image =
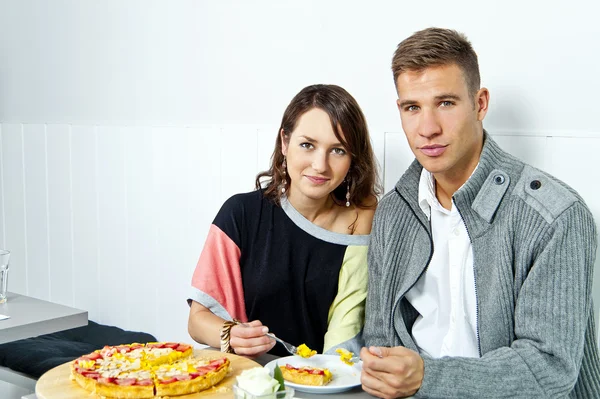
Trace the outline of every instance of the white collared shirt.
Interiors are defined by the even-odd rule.
[[[477,334],[477,309],[472,246],[464,223],[453,201],[451,211],[442,207],[435,194],[435,180],[431,173],[423,168],[420,179],[418,200],[421,208],[431,222],[434,251],[431,261],[426,271],[406,294],[406,298],[419,313],[412,329],[412,335],[421,353],[437,359],[446,356],[479,357]]]

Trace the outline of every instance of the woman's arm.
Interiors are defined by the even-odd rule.
[[[230,331],[230,346],[236,354],[249,356],[253,357],[262,355],[273,348],[277,342],[264,335],[268,332],[268,327],[262,325],[260,321],[256,320],[248,323],[243,323],[233,326]],[[197,302],[191,301],[190,313],[188,321],[188,330],[191,337],[196,341],[210,346],[216,348],[220,348],[220,339],[221,329],[225,320],[214,314],[207,308]]]
[[[191,337],[197,342],[216,348],[220,348],[220,334],[221,328],[225,320],[211,312],[209,309],[195,301],[191,301],[188,323],[188,331]]]
[[[335,349],[342,347],[357,354],[363,345],[362,335],[365,313],[365,303],[367,292],[367,246],[349,246],[346,251],[342,267],[339,275],[338,292],[330,308],[328,315],[328,329],[325,335],[323,353],[335,354]]]

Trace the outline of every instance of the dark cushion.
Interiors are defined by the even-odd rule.
[[[29,375],[38,379],[42,374],[54,367],[73,360],[81,356],[102,348],[106,345],[116,345],[136,342],[143,343],[156,341],[155,337],[148,333],[127,331],[117,327],[102,325],[89,320],[87,326],[80,327],[51,334],[11,342],[0,345],[0,365]]]

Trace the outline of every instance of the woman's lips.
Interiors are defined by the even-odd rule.
[[[309,176],[307,174],[306,178],[314,184],[319,185],[321,185],[326,183],[330,180],[329,179],[321,177]]]
[[[426,146],[420,147],[420,151],[426,155],[432,157],[436,157],[444,153],[447,147],[448,146],[440,145],[430,145]]]

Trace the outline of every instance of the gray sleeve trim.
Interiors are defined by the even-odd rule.
[[[191,307],[191,301],[195,301],[209,309],[211,312],[225,320],[233,320],[233,319],[223,306],[218,302],[211,296],[196,288],[191,287],[188,297],[187,302]]]

